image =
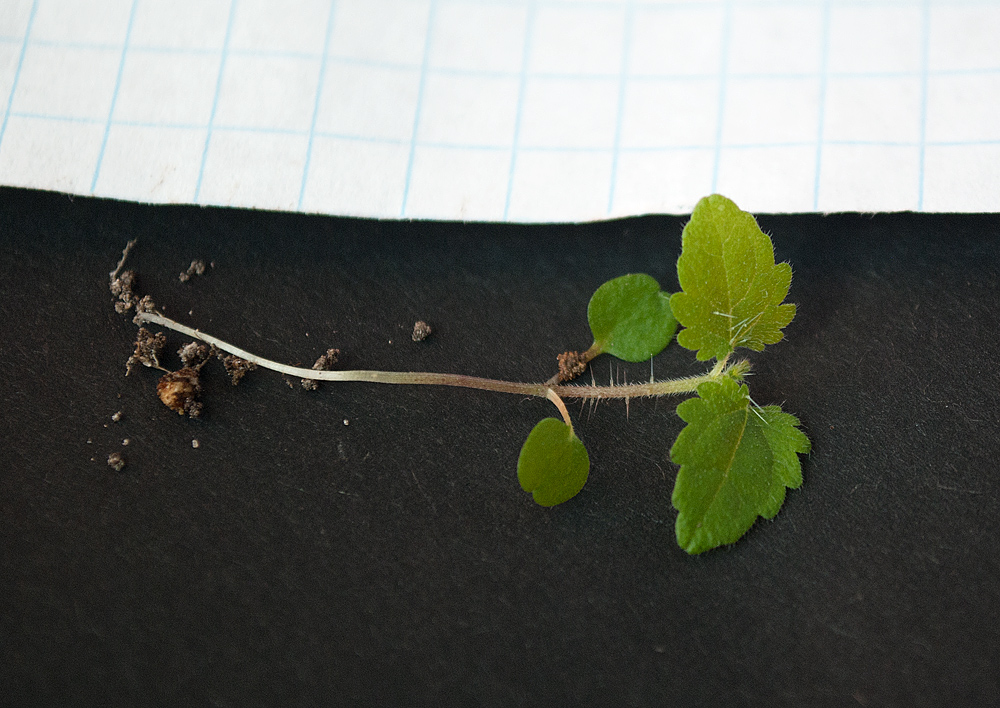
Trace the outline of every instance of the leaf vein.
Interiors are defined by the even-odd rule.
[[[732,448],[732,452],[729,460],[724,469],[723,474],[715,490],[710,496],[710,500],[705,509],[705,513],[700,518],[697,526],[700,528],[704,519],[715,504],[721,491],[727,482],[734,463],[735,457],[744,436],[747,425],[748,417],[746,409],[744,409],[744,420],[736,441]]]

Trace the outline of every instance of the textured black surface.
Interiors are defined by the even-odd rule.
[[[1000,601],[998,430],[1000,335],[1000,218],[996,215],[762,216],[780,257],[794,264],[791,298],[800,308],[785,341],[754,357],[753,396],[798,414],[814,443],[804,479],[775,520],[759,524],[737,545],[691,559],[676,546],[669,497],[675,470],[666,453],[681,424],[668,400],[607,404],[575,411],[593,463],[590,481],[579,497],[556,509],[538,509],[518,487],[514,471],[519,447],[535,421],[552,413],[547,402],[472,391],[345,384],[311,393],[289,389],[281,376],[256,371],[234,390],[217,367],[206,371],[205,417],[182,419],[158,403],[152,370],[122,376],[136,328],[112,310],[106,279],[128,238],[140,239],[129,264],[166,313],[274,359],[308,364],[329,345],[343,349],[345,367],[450,371],[529,381],[548,378],[558,351],[589,345],[585,308],[591,292],[608,277],[646,271],[673,289],[682,218],[650,217],[583,226],[516,226],[386,222],[190,207],[154,207],[3,188],[0,192],[0,433],[0,702],[16,705],[481,705],[485,706],[984,705],[998,700]],[[693,355],[673,345],[656,360],[657,377],[698,372]],[[648,365],[624,365],[595,362],[598,380],[648,378]],[[176,279],[194,257],[215,263],[208,273],[183,284]],[[416,319],[428,320],[436,332],[419,345],[408,336]],[[112,450],[126,454],[127,469],[117,474],[104,462]]]

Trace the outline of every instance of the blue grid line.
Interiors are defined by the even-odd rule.
[[[825,146],[912,148],[927,147],[956,147],[989,146],[1000,144],[1000,138],[938,141],[847,140],[828,139],[823,142]],[[715,151],[716,142],[696,144],[667,144],[636,146],[619,146],[622,153],[643,153],[697,151]],[[410,146],[411,140],[315,130],[314,135],[319,138],[387,145]],[[456,143],[417,140],[417,146],[440,149],[486,151],[509,151],[514,149],[513,144],[499,144]],[[234,125],[213,125],[213,131],[251,133],[308,137],[308,130]],[[557,146],[549,145],[522,145],[516,148],[522,152],[548,152],[613,153],[614,147],[572,145]],[[815,140],[802,141],[733,143],[722,143],[722,148],[729,150],[770,149],[815,147]],[[153,129],[202,131],[207,129],[207,124],[163,123],[127,120],[113,120],[112,125]],[[105,120],[76,116],[10,111],[11,117],[95,125],[105,125]]]
[[[339,64],[362,66],[399,71],[419,71],[423,68],[421,64],[414,64],[403,62],[382,61],[382,60],[364,58],[338,54],[331,54],[328,59]],[[428,68],[429,71],[434,69]]]
[[[339,64],[370,67],[399,71],[421,71],[421,64],[384,61],[336,54],[325,55],[326,60]],[[510,71],[428,66],[426,70],[429,74],[518,79],[521,75],[521,71]],[[325,58],[323,54],[277,50],[229,49],[228,54],[232,56],[299,59],[305,61],[320,61]],[[630,81],[693,81],[718,79],[718,73],[679,73],[638,72],[630,74]],[[765,80],[814,79],[820,77],[820,72],[751,72],[729,71],[728,79],[749,80]],[[848,71],[826,72],[827,78],[920,78],[926,73],[922,70],[879,71]],[[154,53],[200,55],[219,55],[221,49],[189,48],[130,44],[129,53]],[[618,73],[595,73],[529,72],[529,78],[560,80],[614,80],[620,77]],[[83,42],[60,42],[48,40],[30,40],[29,46],[47,46],[61,48],[117,51],[121,46]],[[926,69],[927,76],[990,75],[1000,73],[1000,65],[960,69]],[[905,4],[911,5],[913,0],[906,0]],[[831,1],[839,6],[844,2]],[[629,0],[634,5],[639,0]]]
[[[328,61],[342,65],[378,68],[394,71],[421,71],[421,65],[331,54],[326,57]],[[520,72],[496,70],[427,66],[429,74],[467,76],[489,78],[519,78]],[[729,71],[730,79],[749,80],[769,80],[810,79],[819,77],[818,72],[749,72]],[[282,58],[312,61],[322,60],[324,55],[270,50],[244,50],[229,50],[229,56],[264,58]],[[718,73],[632,73],[630,80],[657,81],[690,81],[718,79]],[[925,72],[918,70],[907,70],[887,71],[850,71],[828,72],[830,78],[895,78],[920,77]],[[558,80],[613,80],[618,78],[618,73],[558,72],[529,72],[530,78]],[[131,53],[141,52],[171,54],[216,55],[221,51],[217,49],[195,49],[160,47],[143,47],[134,45],[129,47]],[[961,69],[927,69],[930,76],[989,75],[1000,73],[1000,65]],[[118,46],[80,43],[71,44],[51,42],[49,46],[107,51],[117,50]],[[31,41],[31,46],[39,46],[41,42]]]
[[[309,61],[317,61],[321,60],[325,57],[325,53],[306,52],[287,50],[267,50],[243,48],[229,49],[230,56],[234,56],[258,58],[295,59]]]
[[[933,70],[927,69],[918,73],[922,76],[925,75],[938,77],[941,76],[954,76],[977,75],[988,75],[1000,73],[1000,67],[983,67],[985,68],[967,69]]]
[[[298,59],[308,61],[318,61],[324,58],[338,62],[398,69],[405,70],[419,70],[419,65],[396,62],[390,62],[343,55],[284,50],[240,48],[227,50],[230,56],[254,57],[263,58],[281,58]],[[216,55],[221,52],[222,48],[176,47],[161,45],[132,45],[131,50],[137,52],[171,54]],[[92,45],[80,44],[81,47],[107,48],[115,48],[101,45]],[[52,46],[65,46],[65,43],[51,42]]]
[[[524,31],[520,74],[511,153],[503,214],[503,221],[508,220],[512,190],[516,168],[520,139],[520,132],[523,115],[523,108],[528,76],[528,67],[532,45],[536,8],[535,2],[529,2],[527,8]]]
[[[979,139],[981,140],[959,141],[925,141],[919,144],[922,147],[960,147],[983,146],[989,146],[1000,145],[1000,139]]]
[[[658,147],[622,148],[623,152],[657,152],[694,150],[713,151],[720,147],[729,150],[760,149],[767,148],[784,148],[815,147],[815,141],[790,141],[779,143],[710,143],[697,145],[685,144]]]
[[[921,67],[922,71],[921,82],[920,115],[918,173],[917,211],[923,211],[925,176],[926,138],[928,81],[927,70],[929,59],[930,11],[929,0],[923,0],[922,7]]]
[[[129,47],[129,43],[138,0],[132,0],[124,41],[121,50],[121,54],[116,79],[104,132],[93,174],[90,191],[94,193],[96,189],[111,128],[115,109],[120,88],[125,64]]]
[[[919,70],[909,71],[853,71],[823,72],[729,72],[729,78],[743,80],[804,80],[820,78],[824,73],[827,78],[848,79],[882,79],[919,78],[924,72]],[[630,77],[631,81],[672,81],[677,82],[718,80],[718,73],[709,73],[676,74],[662,73],[632,73]],[[982,67],[971,69],[949,69],[927,70],[929,76],[979,75],[989,75],[1000,73],[1000,66],[995,67]],[[579,78],[591,78],[584,75],[573,75]],[[603,76],[596,76],[592,78],[606,78]],[[564,78],[557,75],[556,78]]]
[[[844,146],[867,147],[917,147],[921,143],[914,141],[860,140],[861,139],[847,140],[831,140],[829,139],[825,141],[825,146]]]
[[[206,162],[219,100],[220,91],[225,69],[227,53],[237,6],[239,0],[231,0],[224,39],[215,91],[211,110],[197,179],[193,199],[196,204],[199,200]]]
[[[242,49],[229,49],[229,56],[236,56],[260,58],[293,59],[308,61],[318,61],[323,59],[324,53],[319,53],[272,49],[256,49],[242,48]],[[133,45],[130,49],[134,52],[169,54],[216,55],[221,52],[221,48],[191,47],[173,47],[162,45]]]
[[[406,212],[417,143],[417,137],[421,118],[427,75],[427,71],[432,42],[436,12],[436,0],[431,0],[429,8],[418,92],[411,135],[410,147],[399,216],[404,217]]]
[[[130,48],[131,53],[168,54],[183,54],[197,56],[215,56],[221,54],[221,48],[187,47],[174,47],[159,45],[141,45],[133,44]]]
[[[662,74],[664,73],[654,73],[632,72],[629,77],[632,82],[649,82],[666,81],[683,83],[701,81],[713,81],[718,80],[719,76],[718,72],[710,73]]]
[[[736,79],[746,81],[807,81],[825,77],[823,72],[775,72],[771,73],[755,72],[729,72],[727,77],[731,80]]]
[[[264,126],[224,124],[213,123],[207,126],[202,126],[203,129],[210,129],[214,132],[238,132],[277,135],[308,137],[310,133],[308,129],[283,128]]]
[[[354,142],[367,142],[375,144],[387,145],[408,146],[411,141],[406,139],[390,138],[383,138],[321,131],[316,131],[316,137]]]
[[[612,73],[569,73],[547,72],[530,72],[529,78],[542,80],[557,81],[607,81],[605,82],[617,81],[622,77],[619,71]]]
[[[442,142],[428,142],[420,141],[416,144],[420,147],[436,149],[466,151],[491,152],[507,152],[512,150],[512,145],[507,145],[473,144],[469,144]]]
[[[426,68],[430,73],[442,76],[464,76],[481,79],[517,79],[521,77],[521,71],[503,71],[499,69],[465,69],[455,66],[431,66]]]
[[[815,147],[817,143],[813,140],[805,141],[772,142],[754,143],[722,143],[723,148],[729,150],[779,148]],[[921,143],[914,141],[841,140],[827,140],[823,141],[825,146],[891,147],[918,147]],[[698,144],[653,145],[637,147],[622,147],[621,151],[634,153],[694,150],[715,150],[716,143]],[[970,141],[958,141],[953,143],[937,142],[927,142],[928,146],[959,145],[972,145],[989,144],[994,141],[974,140]]]
[[[521,75],[521,71],[511,71],[480,69],[469,69],[457,67],[432,67],[427,68],[430,73],[445,76],[451,76],[496,79],[518,79]]]
[[[718,101],[715,152],[713,160],[711,187],[710,192],[715,193],[717,189],[722,147],[722,138],[727,87],[728,57],[732,19],[732,0],[726,0],[725,7],[722,32],[722,46],[720,60]]]
[[[624,153],[645,153],[668,152],[701,151],[715,151],[716,145],[714,142],[709,144],[680,144],[666,145],[644,146],[623,146],[619,149]],[[727,148],[735,146],[724,146]]]
[[[637,4],[644,11],[672,12],[677,9],[689,9],[700,10],[708,8],[720,9],[729,4],[728,0],[717,0],[713,2],[702,0],[692,0],[688,2],[673,2],[667,3],[655,0],[638,0]],[[761,8],[790,7],[797,8],[809,4],[799,0],[739,0],[740,7]],[[556,0],[542,0],[549,4],[558,5],[563,4]],[[592,5],[586,0],[579,0],[579,4],[587,6]],[[862,4],[869,7],[872,3],[866,0],[861,0]],[[883,1],[879,4],[898,4],[895,2],[887,2]],[[818,4],[821,0],[812,0],[812,4]],[[904,4],[912,0],[898,0]]]
[[[820,55],[821,69],[818,96],[818,106],[816,146],[814,172],[813,199],[813,210],[818,210],[825,127],[825,106],[827,90],[827,71],[829,60],[829,36],[830,2],[828,1],[823,4]]]
[[[305,161],[304,163],[297,209],[301,211],[309,173],[317,121],[324,84],[327,64],[327,58],[334,22],[335,13],[337,5],[336,0],[330,0],[330,4],[323,47],[323,57],[321,61],[310,128]]]
[[[612,162],[610,172],[607,214],[612,213],[615,196],[617,177],[617,170],[620,152],[622,127],[629,75],[629,62],[633,30],[635,9],[633,0],[629,0],[625,10],[619,82],[618,100],[613,145]]]
[[[29,41],[38,3],[38,0],[33,1],[23,38],[14,77],[6,103],[2,124],[0,124],[0,148],[2,148],[3,141],[11,112],[12,105],[14,96],[17,89],[26,52]]]
[[[12,117],[33,119],[66,122],[90,124],[103,124],[106,122],[102,119],[92,118],[78,116],[66,115],[43,114],[31,112],[16,111],[12,111],[8,114]]]
[[[122,45],[93,42],[66,40],[54,40],[34,39],[30,41],[32,46],[43,47],[61,48],[82,50],[107,51],[119,51]]]
[[[565,0],[537,0],[534,4],[541,6],[565,8],[569,5],[591,9],[602,9],[621,10],[621,3],[613,0],[573,0],[571,4]],[[509,7],[523,7],[526,3],[522,0],[450,0],[457,4]],[[672,6],[683,6],[704,7],[707,3],[703,0],[689,0],[685,2],[677,2]],[[655,7],[661,5],[655,0],[650,3],[639,3],[644,4],[650,4]],[[801,2],[801,0],[782,0],[786,2]]]
[[[207,126],[206,124],[168,123],[153,122],[130,120],[116,120],[112,122],[116,126],[142,128],[151,128],[169,130],[178,130],[201,131],[206,130]]]

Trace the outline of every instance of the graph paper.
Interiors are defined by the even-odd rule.
[[[750,211],[1000,211],[1000,3],[972,0],[679,1],[618,0],[0,0],[0,183],[146,202],[207,204],[371,217],[530,222],[583,221],[654,212],[685,213],[705,194],[722,192]]]

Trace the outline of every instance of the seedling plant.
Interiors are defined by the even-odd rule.
[[[135,307],[140,333],[129,369],[137,363],[165,370],[157,388],[162,402],[182,414],[197,415],[200,410],[198,372],[214,356],[222,360],[235,383],[250,369],[261,367],[302,379],[307,388],[319,382],[357,381],[388,384],[457,386],[549,399],[560,415],[542,419],[529,433],[518,457],[517,476],[521,487],[541,506],[549,507],[569,501],[584,487],[591,469],[587,450],[575,431],[564,399],[630,399],[636,397],[691,395],[677,406],[677,414],[686,424],[670,449],[670,459],[679,466],[671,500],[677,511],[676,538],[682,549],[693,555],[739,540],[759,517],[773,518],[782,506],[787,488],[797,488],[803,483],[799,455],[808,453],[811,447],[796,418],[775,405],[757,406],[744,380],[750,369],[749,361],[734,358],[738,348],[760,351],[783,338],[782,330],[795,317],[795,305],[784,303],[792,277],[788,263],[775,264],[772,242],[750,215],[719,194],[701,199],[684,229],[677,271],[681,292],[667,294],[649,274],[628,274],[606,282],[592,295],[587,312],[593,342],[587,350],[558,355],[559,373],[545,383],[517,383],[455,374],[332,369],[338,351],[329,349],[311,369],[285,365],[259,356],[159,314],[149,297],[139,300],[130,291],[135,275],[122,269],[127,252],[110,278],[120,312]],[[677,343],[708,364],[706,372],[697,376],[624,385],[582,385],[571,383],[598,355],[607,354],[629,362],[649,361],[676,338]],[[145,325],[168,328],[204,343],[187,345],[179,352],[185,368],[170,372],[159,365],[158,354],[166,343],[163,334],[150,334]]]

